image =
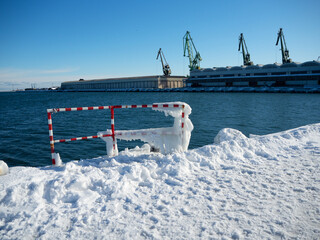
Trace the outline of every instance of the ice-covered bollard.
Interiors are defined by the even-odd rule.
[[[7,174],[9,171],[8,165],[4,162],[5,161],[0,160],[0,176],[3,175]]]

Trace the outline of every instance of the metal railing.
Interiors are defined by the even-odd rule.
[[[117,109],[125,109],[148,108],[165,108],[163,109],[170,108],[181,108],[182,112],[181,117],[181,129],[183,134],[185,111],[184,113],[185,106],[184,104],[176,103],[169,104],[167,103],[162,103],[158,104],[154,104],[132,105],[123,105],[107,106],[85,107],[63,108],[59,108],[47,109],[48,122],[50,143],[51,151],[52,164],[56,166],[55,152],[55,148],[54,143],[61,143],[73,141],[85,140],[99,138],[111,137],[113,144],[113,150],[117,153],[116,139],[117,135],[121,135],[123,134],[120,130],[117,134],[115,131],[114,110]],[[92,136],[79,137],[75,137],[67,139],[61,139],[55,140],[53,134],[53,129],[52,114],[54,113],[74,111],[85,111],[88,110],[111,110],[111,134],[100,134]],[[149,133],[145,132],[144,135]],[[150,132],[153,134],[155,132]]]

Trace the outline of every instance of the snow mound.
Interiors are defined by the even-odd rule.
[[[164,155],[160,153],[150,153],[150,146],[146,145],[121,152],[114,158],[102,157],[94,159],[69,162],[58,168],[52,167],[37,168],[25,167],[12,167],[9,174],[0,177],[0,234],[3,239],[170,239],[317,239],[320,234],[320,185],[320,123],[264,136],[253,136],[248,138],[235,129],[222,129],[216,137],[214,144],[192,150]]]
[[[224,141],[243,140],[247,139],[246,138],[246,136],[244,134],[237,130],[229,128],[225,128],[225,129],[220,130],[216,137],[214,139],[214,143],[218,144]]]
[[[7,165],[4,161],[0,160],[0,176],[3,175],[7,174],[9,171],[9,169]]]

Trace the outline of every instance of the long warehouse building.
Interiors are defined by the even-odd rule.
[[[106,89],[104,90],[121,89],[137,89],[141,88],[146,89],[158,89],[175,88],[179,88],[184,87],[184,80],[187,78],[184,76],[142,76],[138,77],[134,77],[114,78],[101,79],[85,80],[81,79],[77,81],[70,81],[61,83],[61,90],[80,90],[84,91],[89,90],[87,91],[101,90]]]

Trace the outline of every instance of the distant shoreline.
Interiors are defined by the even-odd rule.
[[[122,89],[70,89],[66,90],[62,89],[52,90],[41,90],[43,89],[35,90],[20,90],[0,91],[1,92],[21,92],[25,93],[34,92],[217,92],[221,92],[228,93],[226,92],[261,93],[320,93],[320,87],[316,86],[312,87],[195,87],[173,88],[158,89],[144,88]]]

